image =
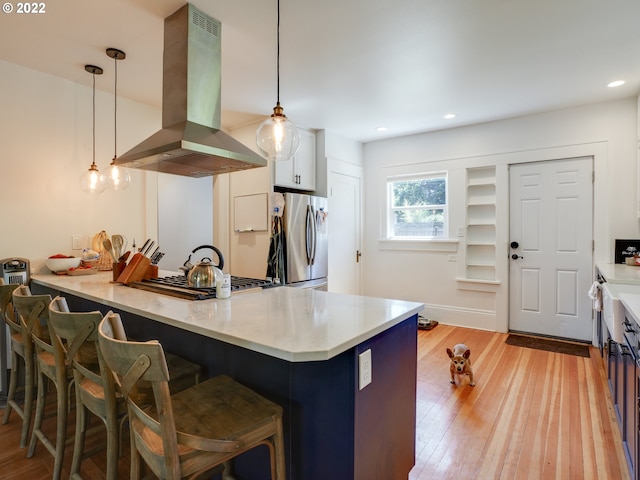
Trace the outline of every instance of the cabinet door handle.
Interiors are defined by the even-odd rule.
[[[621,345],[623,344],[618,343],[618,349],[621,356],[630,356],[631,354],[630,350],[629,349],[626,345]]]

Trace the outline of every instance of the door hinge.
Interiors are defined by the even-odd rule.
[[[359,263],[361,255],[362,255],[360,251],[358,249],[356,252],[356,262]]]
[[[592,174],[592,183],[595,183],[595,171],[593,171]]]

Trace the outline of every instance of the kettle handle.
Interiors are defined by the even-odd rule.
[[[218,257],[218,258],[219,264],[218,262],[217,268],[222,269],[224,265],[224,260],[223,255],[219,249],[214,246],[210,245],[202,245],[198,247],[197,247],[191,252],[192,254],[201,249],[210,249],[214,251]],[[189,259],[184,263],[190,262],[191,256],[190,254]]]

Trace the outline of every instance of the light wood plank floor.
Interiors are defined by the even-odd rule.
[[[506,335],[440,325],[431,331],[420,331],[418,340],[417,431],[416,465],[409,476],[409,480],[446,479],[458,480],[473,479],[629,479],[622,452],[620,436],[609,397],[599,352],[594,348],[590,359],[505,345]],[[25,458],[26,450],[18,448],[20,419],[13,414],[9,424],[0,426],[0,477],[4,480],[51,479],[52,457],[40,444],[33,459]],[[444,349],[462,342],[470,346],[477,386],[469,387],[466,380],[459,388],[449,384],[449,360]],[[105,455],[98,455],[83,463],[83,477],[90,479],[104,479]],[[119,464],[119,478],[128,478],[128,442]],[[72,451],[69,445],[61,478],[68,478]],[[74,415],[70,415],[70,434]]]
[[[410,475],[410,480],[444,479],[629,479],[621,444],[621,438],[608,392],[604,367],[598,350],[591,347],[591,358],[586,358],[505,345],[507,335],[440,325],[430,331],[420,331],[418,344],[417,427],[416,464]],[[470,387],[466,378],[458,388],[449,383],[449,360],[445,349],[457,343],[464,343],[470,348],[476,386]]]

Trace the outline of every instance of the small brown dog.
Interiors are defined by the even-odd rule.
[[[470,360],[470,350],[465,344],[458,344],[454,346],[453,352],[450,348],[446,348],[447,353],[451,360],[450,368],[451,378],[451,383],[456,385],[456,375],[458,378],[458,386],[461,382],[462,376],[467,375],[469,376],[469,382],[470,386],[475,386],[474,376]]]

